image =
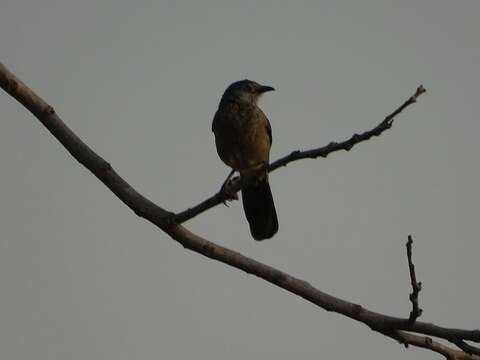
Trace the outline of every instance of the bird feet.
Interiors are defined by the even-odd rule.
[[[220,188],[220,193],[224,195],[226,199],[223,201],[224,205],[228,207],[228,203],[229,201],[238,200],[238,196],[237,191],[234,190],[235,186],[240,179],[240,177],[236,176],[238,177],[231,178],[232,173],[231,173],[222,185],[221,190]]]

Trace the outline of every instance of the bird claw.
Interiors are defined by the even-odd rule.
[[[236,200],[239,200],[237,192],[233,191],[234,185],[238,182],[240,178],[236,177],[232,179],[227,179],[227,180],[222,186],[220,192],[227,198],[222,202],[225,206],[229,207],[228,202]]]

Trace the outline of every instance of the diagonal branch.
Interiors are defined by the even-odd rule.
[[[89,170],[113,192],[118,198],[139,216],[144,218],[159,227],[173,239],[186,248],[205,256],[259,277],[328,311],[332,311],[363,323],[375,331],[385,334],[389,332],[405,330],[409,332],[436,337],[450,341],[462,347],[466,341],[480,342],[480,330],[466,330],[442,327],[434,324],[419,322],[410,324],[408,319],[394,317],[371,311],[359,305],[333,296],[323,292],[307,282],[229,249],[218,245],[203,238],[191,232],[184,227],[170,221],[172,214],[144,197],[134,189],[113,170],[109,163],[99,156],[75,135],[62,121],[51,106],[38,96],[5,67],[0,62],[0,87],[22,104],[57,138],[72,156]],[[468,353],[475,353],[479,350],[469,344]],[[478,359],[472,356],[465,355],[465,359]]]
[[[350,151],[353,146],[362,142],[366,141],[375,136],[380,136],[383,132],[392,127],[395,117],[410,105],[414,104],[419,96],[427,91],[421,84],[410,98],[409,98],[400,106],[375,127],[372,129],[360,134],[355,134],[347,140],[342,142],[332,142],[325,146],[318,148],[303,151],[297,150],[292,152],[288,155],[273,162],[269,165],[268,171],[272,172],[277,169],[286,165],[291,162],[308,158],[313,159],[320,157],[325,158],[331,153],[343,150]],[[180,224],[190,219],[211,208],[228,200],[228,194],[220,191],[204,201],[193,207],[176,214],[173,220]],[[230,192],[238,192],[241,188],[242,184],[238,181],[230,190]]]
[[[399,114],[406,108],[416,102],[419,96],[426,92],[426,90],[421,84],[416,90],[414,94],[409,98],[400,106],[390,114],[381,122],[377,126],[372,129],[360,134],[355,134],[349,139],[340,143],[332,142],[326,146],[314,149],[303,151],[294,151],[285,157],[281,158],[270,164],[269,171],[274,171],[280,167],[285,166],[290,162],[309,158],[314,159],[318,157],[326,158],[331,153],[342,150],[349,151],[357,144],[366,141],[375,136],[379,136],[386,130],[392,127],[395,117]]]

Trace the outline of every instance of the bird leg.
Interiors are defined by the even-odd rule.
[[[235,169],[232,169],[231,171],[222,185],[220,191],[223,194],[227,197],[225,201],[223,201],[224,205],[228,207],[228,201],[238,200],[238,196],[236,192],[232,191],[232,189],[233,185],[240,179],[237,177],[232,179],[233,174],[235,173]]]

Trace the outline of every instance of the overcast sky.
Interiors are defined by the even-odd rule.
[[[229,170],[216,155],[211,121],[222,92],[231,81],[248,78],[277,88],[260,102],[273,127],[272,160],[297,149],[305,149],[348,138],[354,133],[372,128],[423,84],[429,91],[399,117],[390,131],[350,150],[322,159],[297,162],[270,176],[281,228],[273,239],[259,243],[251,239],[240,202],[218,207],[185,224],[189,230],[308,281],[325,292],[395,316],[408,316],[410,287],[404,246],[409,233],[414,236],[414,257],[418,278],[425,284],[420,296],[422,320],[458,328],[480,328],[478,275],[480,194],[479,143],[480,43],[479,0],[401,0],[332,1],[0,0],[0,60],[51,104],[68,125],[140,192],[170,211],[181,211],[217,191]],[[440,356],[420,349],[408,349],[338,314],[329,313],[264,281],[184,249],[151,224],[137,217],[70,156],[32,115],[2,91],[0,98],[0,358],[9,360],[160,359],[434,359]]]

